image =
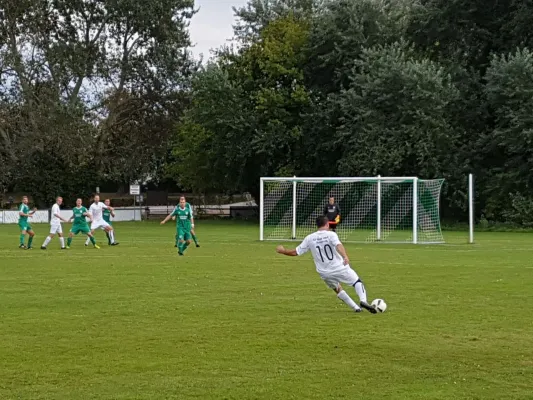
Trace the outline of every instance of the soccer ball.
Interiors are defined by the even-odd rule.
[[[386,311],[387,307],[387,305],[383,299],[374,299],[371,304],[378,312],[382,313]]]

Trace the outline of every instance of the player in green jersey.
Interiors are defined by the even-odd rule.
[[[32,217],[37,209],[33,209],[31,212],[28,203],[28,196],[23,196],[21,205],[19,207],[19,218],[18,223],[20,230],[20,242],[19,247],[23,249],[32,249],[32,245],[33,239],[35,235],[33,230],[29,222],[28,223],[28,218]],[[26,234],[29,235],[27,248],[24,243]]]
[[[112,226],[112,224],[111,217],[115,218],[115,213],[111,209],[107,208],[109,209],[104,209],[102,210],[103,216],[104,221],[108,223],[108,224]],[[108,232],[106,230],[106,236],[108,240],[108,245],[112,245],[111,237],[110,236]],[[110,207],[110,199],[105,199],[104,204],[108,207]]]
[[[185,251],[191,242],[191,234],[192,224],[193,218],[192,213],[190,208],[186,206],[186,201],[184,196],[181,196],[179,204],[172,213],[167,216],[161,223],[162,225],[169,221],[172,217],[176,216],[176,224],[178,240],[178,254],[183,256]]]
[[[193,216],[192,206],[187,201],[186,206],[190,209],[191,213],[191,231],[190,231],[193,242],[194,241],[197,248],[201,246],[200,245],[197,237],[195,233],[194,214]],[[175,239],[175,247],[178,247],[178,235],[176,235]],[[172,216],[172,220],[176,219],[175,215],[173,218]]]
[[[68,222],[74,221],[71,229],[69,235],[67,242],[67,249],[69,249],[72,242],[73,237],[81,232],[89,237],[91,242],[96,249],[99,249],[99,246],[97,245],[88,225],[86,218],[92,221],[92,216],[88,211],[82,204],[82,199],[76,199],[76,206],[73,210],[73,215]]]
[[[190,209],[191,215],[191,235],[192,239],[195,243],[195,245],[197,248],[201,246],[200,245],[197,237],[195,233],[195,228],[194,217],[192,207],[187,201],[186,206]]]

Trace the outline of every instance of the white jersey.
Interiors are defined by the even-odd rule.
[[[325,230],[321,230],[307,236],[300,245],[296,249],[298,255],[301,255],[309,251],[311,251],[316,267],[317,272],[322,275],[340,271],[348,268],[344,264],[344,259],[337,251],[336,246],[341,244],[337,234],[334,232]]]
[[[94,222],[95,221],[99,221],[103,220],[103,214],[102,210],[104,209],[108,209],[108,208],[104,203],[100,202],[96,203],[94,203],[90,206],[89,211],[92,216]]]
[[[58,204],[57,203],[53,205],[51,211],[51,219],[50,224],[52,225],[56,225],[60,223],[62,221],[54,214],[60,214],[60,208]]]

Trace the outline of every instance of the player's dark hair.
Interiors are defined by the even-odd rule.
[[[321,228],[327,225],[328,223],[328,218],[325,216],[319,216],[316,218],[316,222],[317,228]]]
[[[186,200],[185,196],[180,196],[179,199],[181,202],[181,199]]]

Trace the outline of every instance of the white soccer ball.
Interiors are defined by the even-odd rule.
[[[386,311],[387,307],[387,305],[383,299],[374,299],[371,304],[378,312],[382,313]]]

